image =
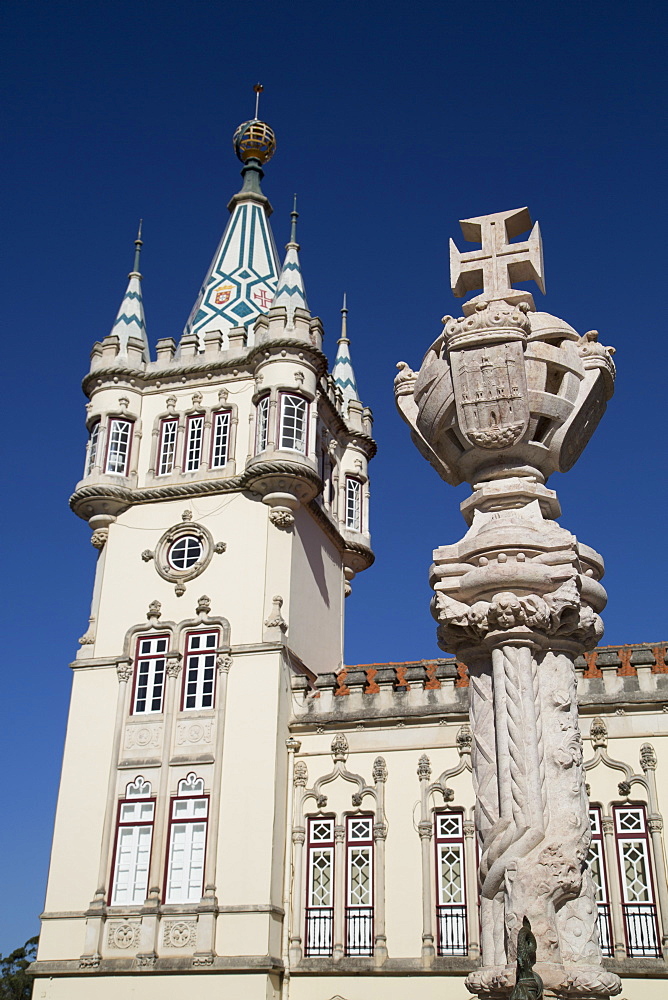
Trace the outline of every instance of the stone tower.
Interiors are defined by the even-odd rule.
[[[343,389],[328,371],[321,321],[309,312],[299,259],[296,205],[282,269],[278,262],[269,222],[271,207],[259,184],[275,146],[273,131],[256,117],[238,128],[233,141],[242,164],[243,187],[229,202],[230,218],[178,346],[170,336],[159,339],[151,360],[144,321],[140,271],[141,231],[127,290],[111,333],[93,347],[90,371],[84,380],[89,440],[83,477],[71,498],[72,510],[89,523],[98,555],[89,625],[73,665],[73,687],[34,995],[50,998],[163,997],[273,996],[279,984],[275,957],[286,944],[284,878],[288,774],[298,741],[290,738],[291,675],[315,676],[342,667],[343,602],[355,574],[373,562],[368,529],[368,462],[374,453],[371,412],[359,400],[343,329],[349,372]]]

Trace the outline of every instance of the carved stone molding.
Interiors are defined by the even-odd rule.
[[[213,741],[213,720],[194,720],[185,722],[178,722],[176,728],[175,743],[179,746],[205,744],[211,744]]]
[[[287,622],[284,619],[281,611],[284,601],[280,595],[275,595],[272,600],[272,609],[264,623],[266,628],[278,628],[281,632],[286,633],[288,628]]]
[[[127,682],[132,678],[134,666],[132,660],[128,659],[118,661],[116,665],[117,674],[119,682]]]
[[[107,943],[108,947],[123,950],[136,949],[139,943],[141,925],[139,921],[134,922],[126,921],[118,922],[110,920],[107,924]]]
[[[163,946],[173,948],[184,948],[190,946],[194,947],[196,940],[197,924],[196,920],[162,920],[163,934]]]
[[[162,740],[162,724],[133,724],[126,726],[124,745],[126,749],[137,749],[141,750],[160,747]]]

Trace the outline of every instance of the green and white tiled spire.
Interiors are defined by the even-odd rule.
[[[296,207],[296,194],[291,215],[291,231],[290,240],[286,246],[286,254],[280,275],[275,299],[272,305],[285,307],[287,314],[286,329],[294,328],[294,314],[297,307],[307,310],[308,308],[298,253],[300,248],[297,242],[296,229],[298,214]]]
[[[239,126],[234,138],[235,149],[244,166],[242,173],[244,180],[242,189],[233,197],[228,206],[231,216],[184,329],[184,335],[197,334],[199,350],[204,350],[204,335],[211,330],[221,330],[227,347],[227,335],[232,327],[247,326],[250,344],[252,326],[256,318],[270,309],[276,293],[280,266],[272,232],[268,220],[272,210],[269,202],[262,192],[260,182],[264,174],[261,166],[274,154],[275,140],[270,127],[256,118]]]
[[[130,337],[142,341],[144,345],[143,360],[147,363],[150,359],[146,332],[141,285],[142,276],[139,269],[140,265],[140,255],[143,242],[141,238],[142,230],[142,222],[140,221],[138,233],[135,242],[135,252],[133,269],[128,276],[129,282],[114,324],[110,333],[118,336],[120,345],[119,354],[127,354],[127,344]]]
[[[359,400],[359,396],[356,381],[349,350],[350,341],[347,335],[347,317],[348,311],[345,293],[343,298],[341,335],[337,343],[337,352],[332,371],[332,375],[335,385],[343,393],[344,409],[350,400]]]

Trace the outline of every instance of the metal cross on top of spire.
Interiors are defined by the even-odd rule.
[[[260,94],[264,91],[264,86],[258,82],[254,85],[253,89],[256,95],[254,120],[259,120],[259,104]]]
[[[460,252],[451,238],[450,245],[451,286],[454,296],[461,297],[470,291],[482,289],[482,298],[489,300],[513,298],[530,298],[529,293],[514,292],[511,285],[515,282],[534,280],[545,294],[542,243],[538,222],[533,227],[528,240],[520,243],[510,243],[511,239],[530,229],[532,224],[528,208],[507,211],[460,221],[460,225],[465,239],[470,242],[481,242],[481,249],[465,253]]]

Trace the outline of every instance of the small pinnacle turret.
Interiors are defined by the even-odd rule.
[[[141,285],[142,275],[140,271],[140,256],[143,243],[141,238],[142,232],[142,220],[140,220],[138,232],[135,242],[135,251],[133,269],[128,276],[129,282],[115,321],[111,331],[112,335],[118,336],[119,342],[119,355],[127,354],[128,339],[133,338],[143,343],[143,360],[147,363],[150,359],[146,332]]]
[[[341,335],[337,343],[337,352],[332,372],[335,385],[343,393],[344,407],[351,400],[359,400],[359,396],[349,348],[350,342],[347,332],[347,319],[348,311],[346,294],[344,293],[342,310]]]
[[[291,213],[291,231],[290,240],[286,245],[286,254],[278,283],[278,288],[273,305],[285,307],[287,314],[286,328],[290,329],[294,327],[295,308],[308,309],[299,257],[299,245],[297,241],[296,229],[298,216],[297,207],[297,196],[294,195],[293,209]]]

